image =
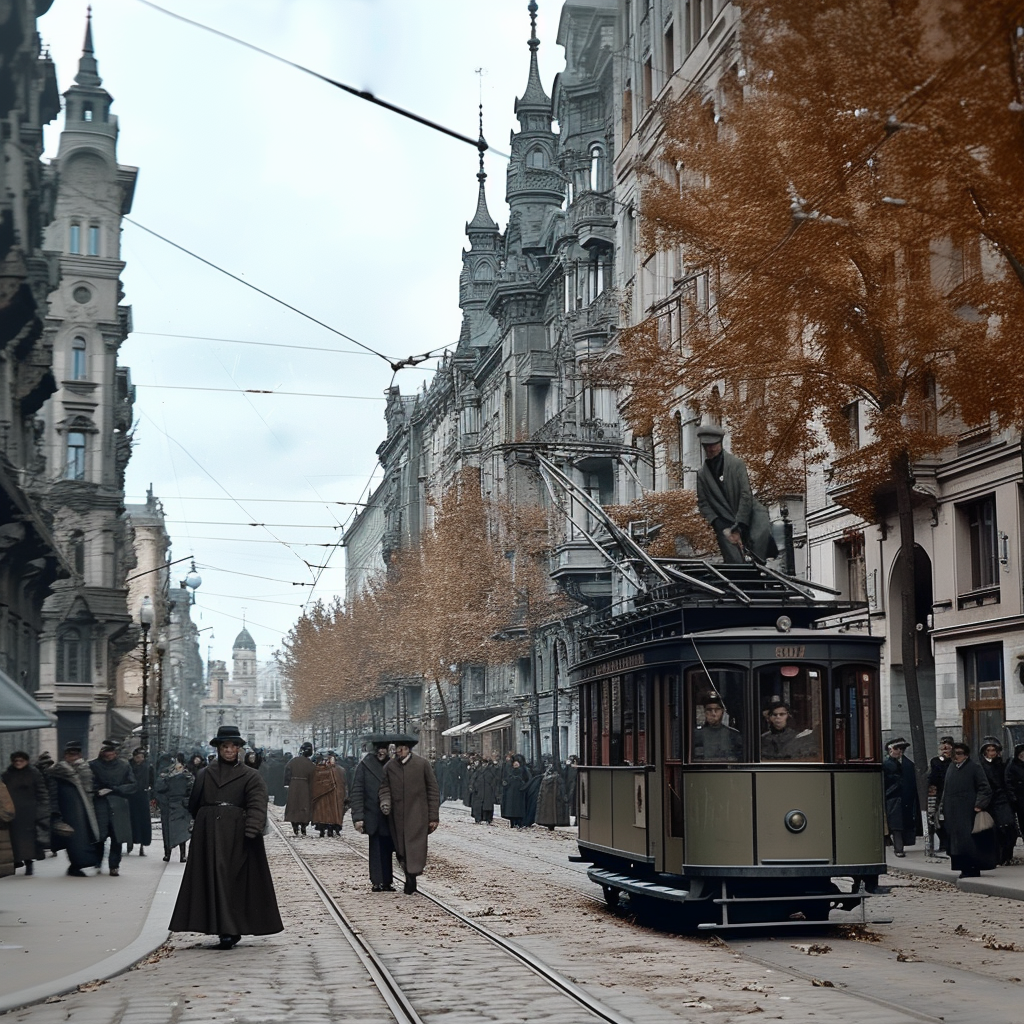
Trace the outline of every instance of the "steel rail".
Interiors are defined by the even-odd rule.
[[[420,886],[417,890],[418,894],[433,903],[441,910],[475,931],[494,945],[524,965],[544,981],[607,1024],[635,1024],[631,1020],[590,996],[586,991],[515,943],[501,936],[466,916]],[[376,955],[360,936],[330,895],[311,867],[287,840],[279,822],[273,818],[276,828],[292,855],[313,883],[318,893],[333,916],[344,922],[343,930],[358,954],[360,948],[377,963],[392,989],[409,1009],[410,1020],[420,1021],[398,985]],[[359,949],[353,944],[353,939],[359,943]],[[353,848],[346,838],[346,845]]]
[[[297,864],[312,886],[374,983],[398,1024],[425,1024],[410,1001],[381,959],[346,916],[314,871],[288,841],[279,821],[272,816],[268,817]]]

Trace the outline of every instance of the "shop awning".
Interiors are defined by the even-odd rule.
[[[499,715],[473,726],[466,731],[469,733],[478,733],[488,731],[505,727],[512,719],[512,715],[507,713]]]
[[[56,724],[56,717],[44,711],[32,696],[15,682],[5,673],[0,670],[0,732],[11,732],[52,727]]]
[[[471,722],[467,721],[443,731],[441,735],[444,736],[449,736],[460,735],[470,730]]]

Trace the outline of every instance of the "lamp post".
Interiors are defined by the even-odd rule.
[[[139,620],[142,631],[142,707],[141,730],[141,745],[148,752],[148,742],[149,738],[148,725],[148,685],[149,663],[149,632],[154,620],[154,608],[149,596],[144,596],[139,612]]]

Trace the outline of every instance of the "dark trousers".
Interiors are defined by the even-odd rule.
[[[369,835],[369,864],[370,880],[373,885],[389,886],[393,884],[393,864],[394,844],[389,832],[382,835]]]
[[[116,841],[113,830],[112,822],[108,827],[108,834],[110,841],[109,859],[108,861],[110,869],[118,869],[122,859],[122,844]],[[104,841],[102,840],[95,845],[96,851],[96,865],[101,866],[103,861]]]

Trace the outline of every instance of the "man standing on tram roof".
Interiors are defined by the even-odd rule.
[[[743,740],[738,730],[724,724],[725,707],[720,695],[713,691],[708,694],[703,703],[704,723],[694,730],[692,760],[697,761],[728,762],[740,762],[743,758]]]
[[[722,448],[724,429],[709,423],[698,428],[697,437],[703,448],[705,460],[697,474],[696,489],[700,513],[714,529],[723,559],[727,563],[743,564],[747,551],[760,561],[778,556],[778,550],[771,532],[771,525],[767,509],[753,494],[746,467],[742,460]]]

